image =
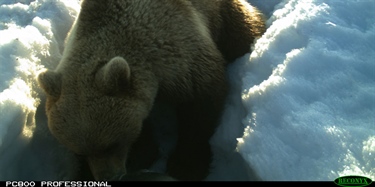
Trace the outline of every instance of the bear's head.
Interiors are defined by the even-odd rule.
[[[102,63],[93,69],[91,64],[70,64],[69,69],[67,67],[62,71],[48,71],[41,73],[38,77],[38,82],[47,95],[46,112],[48,119],[48,126],[50,131],[57,140],[75,153],[86,157],[92,173],[96,180],[104,180],[113,178],[126,173],[126,159],[128,151],[139,135],[143,121],[147,116],[152,106],[155,93],[145,88],[144,80],[136,78],[131,72],[132,72],[126,60],[121,57],[115,57],[107,62]]]

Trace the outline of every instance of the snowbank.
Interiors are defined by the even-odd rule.
[[[54,1],[50,0],[32,1],[21,1],[17,3],[2,0],[0,4],[0,104],[0,180],[21,179],[39,179],[35,176],[47,176],[52,171],[43,166],[43,154],[30,149],[30,141],[34,134],[36,126],[36,109],[40,102],[39,89],[35,79],[38,73],[44,68],[54,68],[60,59],[63,48],[63,41],[79,9],[78,3],[70,1]]]
[[[375,179],[375,117],[375,43],[375,3],[371,1],[326,1],[320,0],[310,1],[290,0],[279,4],[268,22],[269,28],[264,36],[257,42],[251,55],[238,62],[239,78],[242,82],[241,89],[242,102],[246,111],[246,117],[242,120],[245,130],[242,138],[238,139],[237,149],[263,180],[331,180],[344,175],[361,175]]]

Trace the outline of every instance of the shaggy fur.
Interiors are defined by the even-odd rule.
[[[176,113],[178,128],[178,137],[177,144],[168,161],[167,171],[171,176],[181,180],[202,180],[207,176],[211,159],[209,140],[214,131],[220,117],[227,91],[227,84],[225,78],[225,65],[230,61],[250,51],[250,44],[264,32],[265,28],[261,13],[242,0],[110,0],[103,1],[94,0],[84,0],[81,11],[69,35],[63,57],[56,70],[43,72],[38,78],[40,85],[47,93],[46,112],[50,131],[57,140],[75,153],[85,158],[94,177],[98,180],[112,179],[126,173],[127,158],[133,145],[141,134],[143,123],[148,116],[155,101],[163,102],[173,107]]]

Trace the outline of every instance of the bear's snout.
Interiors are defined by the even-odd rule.
[[[125,158],[117,158],[109,157],[103,158],[97,158],[89,157],[88,159],[87,157],[88,164],[90,168],[92,174],[97,181],[98,181],[119,180],[122,176],[126,174]]]

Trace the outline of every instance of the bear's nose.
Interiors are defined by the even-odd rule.
[[[114,174],[108,173],[103,173],[101,174],[97,177],[95,177],[95,180],[100,181],[121,181],[124,176],[126,176],[126,173],[121,173],[113,175]]]
[[[178,181],[172,177],[168,175],[163,173],[155,172],[147,170],[142,170],[140,171],[131,173],[121,176],[121,181]]]
[[[126,174],[125,159],[121,159],[114,157],[98,158],[88,157],[87,160],[90,167],[90,169],[95,179],[95,180],[99,181],[116,180],[120,180],[122,176]]]
[[[108,181],[121,181],[122,179],[122,177],[123,179],[125,175],[126,177],[126,173],[120,173],[116,175],[115,175],[111,178],[109,178]],[[106,181],[107,181],[107,180],[103,179]]]

